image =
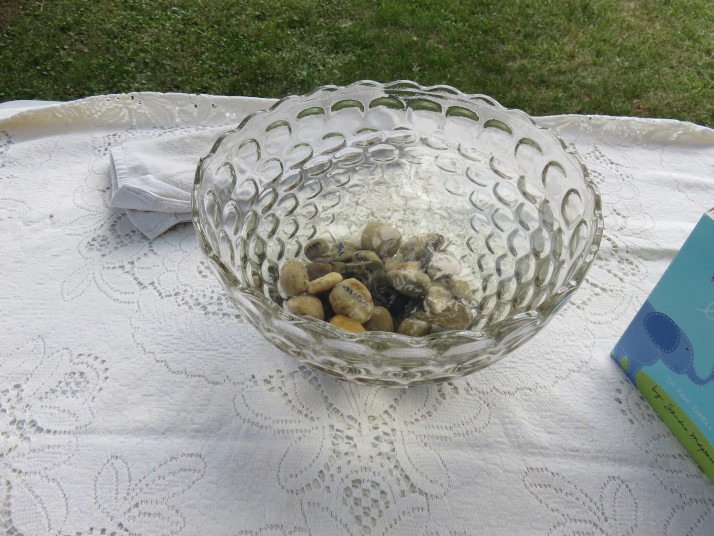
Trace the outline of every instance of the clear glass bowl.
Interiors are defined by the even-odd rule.
[[[424,87],[406,80],[385,84],[362,80],[344,87],[324,86],[304,96],[286,97],[267,110],[250,115],[235,129],[221,136],[198,167],[193,192],[193,220],[201,247],[211,267],[243,316],[272,344],[302,362],[329,375],[361,383],[404,386],[438,382],[466,375],[493,363],[533,337],[563,305],[581,283],[598,250],[603,228],[600,195],[583,165],[552,132],[540,128],[522,111],[506,109],[488,96],[465,94],[449,86]],[[358,240],[363,227],[371,220],[388,221],[406,237],[436,231],[445,234],[459,256],[474,297],[471,329],[414,337],[382,332],[352,333],[321,321],[293,315],[284,309],[278,278],[281,263],[292,258],[304,259],[304,245],[315,237]]]

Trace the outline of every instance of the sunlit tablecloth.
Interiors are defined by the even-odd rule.
[[[601,251],[585,283],[559,315],[532,342],[498,364],[459,381],[403,391],[348,385],[307,369],[271,347],[235,312],[201,258],[192,227],[186,223],[150,241],[134,229],[122,210],[109,208],[109,147],[128,141],[237,123],[250,107],[229,97],[142,93],[98,97],[25,109],[0,109],[0,321],[0,533],[32,535],[199,535],[396,534],[449,536],[479,534],[714,534],[714,486],[609,357],[609,351],[704,211],[714,206],[714,131],[675,121],[579,116],[540,117],[539,124],[554,128],[583,159],[602,192],[605,222]]]

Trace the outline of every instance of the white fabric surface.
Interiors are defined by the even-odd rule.
[[[58,104],[62,101],[34,100],[14,100],[10,101],[0,102],[0,110],[12,110],[13,113],[20,109],[26,109],[36,107],[41,107],[53,104]]]
[[[540,124],[555,128],[587,164],[603,195],[605,230],[601,251],[583,286],[563,310],[533,341],[493,366],[458,381],[403,391],[348,385],[305,368],[273,348],[236,314],[202,259],[190,224],[179,225],[151,241],[136,229],[123,210],[110,207],[110,150],[134,140],[155,141],[237,123],[246,112],[245,98],[143,93],[100,97],[24,110],[0,110],[0,308],[3,342],[0,352],[0,533],[32,535],[186,535],[407,534],[411,535],[520,534],[714,534],[714,487],[609,356],[611,348],[704,211],[714,205],[714,131],[675,121],[576,116],[541,117]]]

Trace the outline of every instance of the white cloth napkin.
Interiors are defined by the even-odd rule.
[[[192,133],[163,138],[128,142],[110,149],[111,164],[110,171],[112,194],[110,206],[126,209],[128,217],[137,228],[150,238],[155,238],[174,225],[191,219],[191,190],[197,165],[201,156],[207,154],[216,138],[228,128],[223,126]]]
[[[125,209],[128,217],[135,227],[149,238],[154,239],[176,224],[191,221],[191,192],[198,163],[201,157],[207,155],[213,144],[222,133],[239,124],[231,116],[231,122],[187,133],[180,130],[175,134],[155,139],[134,140],[110,148],[111,207]],[[245,115],[267,107],[275,101],[267,99],[245,99]]]

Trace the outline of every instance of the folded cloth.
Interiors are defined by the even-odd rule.
[[[191,192],[198,163],[201,157],[207,154],[216,140],[222,133],[238,125],[233,119],[230,124],[208,127],[188,133],[179,131],[175,134],[168,134],[159,138],[130,141],[110,149],[111,207],[125,209],[129,218],[136,228],[152,240],[176,224],[191,220]],[[246,114],[268,106],[273,102],[265,99],[254,99],[246,102]]]
[[[191,219],[191,190],[197,165],[200,157],[208,153],[218,136],[231,127],[221,126],[190,133],[155,139],[128,142],[110,149],[111,206],[126,209],[128,217],[141,232],[153,239],[174,225]]]

